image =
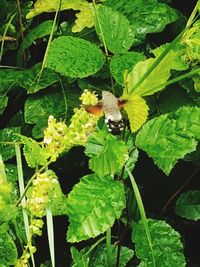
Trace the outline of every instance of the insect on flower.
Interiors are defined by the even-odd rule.
[[[86,111],[93,114],[98,115],[100,116],[104,114],[105,116],[105,122],[107,125],[108,129],[111,133],[115,135],[119,134],[123,131],[124,127],[124,124],[122,116],[120,110],[126,102],[126,100],[118,99],[110,92],[108,91],[103,91],[102,94],[102,99],[95,105],[86,107]]]

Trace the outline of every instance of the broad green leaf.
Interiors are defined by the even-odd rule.
[[[7,93],[8,90],[12,88],[12,86],[16,85],[18,80],[21,76],[21,72],[17,70],[9,69],[0,69],[0,93],[3,94]]]
[[[91,238],[93,238],[104,232],[114,224],[115,219],[119,219],[123,210],[125,206],[125,199],[124,188],[122,183],[114,180],[111,176],[105,176],[100,178],[94,174],[83,176],[78,184],[74,186],[72,191],[68,194],[68,204],[67,206],[69,219],[70,223],[67,235],[67,240],[72,243]]]
[[[176,214],[187,219],[194,220],[196,221],[200,219],[200,191],[196,191],[192,190],[194,191],[189,191],[182,194],[178,199],[176,203],[175,210]]]
[[[13,239],[9,233],[9,230],[7,225],[5,224],[1,224],[0,227],[0,266],[3,267],[11,266],[15,265],[17,258],[17,249],[14,243]]]
[[[40,146],[39,143],[32,139],[25,136],[20,136],[21,139],[24,145],[24,155],[27,163],[29,167],[34,168],[36,168],[41,165],[42,166],[46,164],[47,162],[47,160],[50,156],[46,149],[45,148]]]
[[[18,137],[14,134],[18,133],[19,135],[20,131],[20,127],[12,127],[10,128],[5,128],[1,130],[0,131],[0,141],[1,139],[0,148],[0,152],[4,161],[5,161],[14,157],[15,155],[15,148],[14,143],[18,141],[19,141],[19,137]]]
[[[138,52],[126,52],[125,54],[121,55],[117,55],[113,56],[110,62],[110,69],[113,76],[116,81],[121,85],[125,84],[124,83],[124,71],[126,70],[131,71],[136,64],[140,61],[145,60],[145,56],[142,54]]]
[[[89,259],[89,257],[78,251],[75,247],[71,247],[70,250],[72,256],[73,262],[73,263],[72,267],[88,267]]]
[[[89,76],[95,73],[100,69],[101,69],[104,63],[105,59],[102,52],[98,47],[91,43],[83,39],[78,38],[69,36],[62,36],[54,39],[50,46],[46,67],[50,68],[66,76],[73,78],[81,78]]]
[[[41,69],[41,64],[37,64],[32,67],[33,68],[28,69],[24,69],[26,70],[20,72],[21,74],[20,78],[18,80],[18,84],[22,87],[26,89],[28,93],[34,93],[51,85],[58,81],[58,75],[53,71],[49,69],[44,69],[41,76],[38,75]]]
[[[98,8],[97,15],[95,24],[95,28],[98,35],[102,41],[102,42],[106,41],[105,42],[107,49],[113,53],[118,53],[116,54],[128,52],[127,51],[132,45],[134,41],[134,33],[126,17],[118,12],[113,10],[113,9],[105,6],[101,6]]]
[[[173,56],[170,54],[166,55],[160,62],[151,72],[141,84],[137,85],[143,77],[148,70],[150,69],[157,59],[158,58],[150,58],[144,61],[142,61],[138,62],[131,72],[125,74],[124,79],[125,88],[123,96],[126,97],[127,94],[132,96],[133,95],[137,95],[144,96],[151,95],[161,90],[165,87],[165,84],[170,76],[170,70],[172,69],[173,63],[175,59],[177,56],[176,52]]]
[[[134,95],[130,97],[127,102],[124,106],[124,110],[127,112],[129,121],[130,123],[131,132],[135,132],[146,122],[148,115],[148,111],[149,109],[144,99],[138,95]]]
[[[154,265],[152,261],[152,257],[151,252],[149,249],[149,245],[142,222],[136,223],[133,224],[132,240],[135,242],[135,251],[138,258],[145,264],[140,266],[151,267],[158,266],[167,267],[171,266],[176,267],[185,267],[186,264],[183,252],[183,246],[180,240],[181,237],[179,233],[174,230],[170,225],[163,221],[148,219],[148,224],[152,239],[153,247],[153,251],[156,265]]]
[[[91,256],[90,258],[89,267],[100,267],[107,266],[107,253],[106,246],[104,245],[99,245],[95,251]],[[133,256],[134,255],[134,251],[126,247],[122,246],[120,248],[120,258],[119,267],[123,267],[127,266],[127,264]],[[109,267],[115,267],[116,265],[117,253],[118,247],[114,245],[111,245],[111,261],[112,265]]]
[[[114,136],[110,134],[108,134],[104,132],[97,132],[90,136],[85,150],[86,155],[90,157],[89,164],[90,169],[94,171],[97,175],[101,177],[108,174],[113,174],[119,171],[123,166],[128,157],[128,149],[124,142],[120,140],[119,140]]]
[[[13,184],[18,180],[17,167],[16,165],[7,163],[6,165],[5,163],[5,169],[7,180]]]
[[[29,33],[25,35],[25,36],[18,50],[17,55],[17,62],[19,66],[22,66],[23,64],[23,52],[36,40],[50,34],[53,26],[53,21],[51,20],[46,20],[38,25],[33,29],[31,29]],[[57,30],[55,27],[55,31]]]
[[[185,47],[181,46],[178,42],[169,52],[169,53],[173,58],[175,54],[178,53],[178,56],[176,56],[174,61],[172,63],[172,69],[180,71],[188,69],[189,65],[185,58],[185,54],[186,50]],[[170,44],[168,43],[163,45],[162,45],[158,47],[157,48],[152,50],[152,52],[155,56],[156,57],[160,56]]]
[[[161,114],[170,112],[175,111],[182,106],[195,106],[195,103],[182,88],[178,87],[176,87],[172,85],[170,89],[162,91],[160,95],[159,96],[158,103],[158,107]]]
[[[164,171],[167,176],[170,172],[179,159],[182,159],[186,154],[191,152],[195,150],[198,142],[200,139],[200,133],[199,129],[200,125],[200,108],[194,107],[183,107],[174,112],[172,112],[158,117],[151,120],[145,124],[138,134],[136,138],[136,146],[140,148],[145,151],[149,156],[153,158],[154,162],[158,165],[158,167]]]
[[[200,93],[200,74],[197,76],[193,77],[194,84],[194,88],[197,93]]]
[[[7,105],[8,101],[8,97],[5,95],[0,95],[0,116],[2,114]]]
[[[26,18],[29,19],[40,14],[44,12],[55,12],[58,8],[58,6],[60,11],[70,9],[77,10],[81,11],[76,15],[77,18],[75,22],[75,26],[72,29],[73,32],[78,32],[85,28],[86,27],[90,28],[95,25],[94,24],[95,18],[93,4],[88,2],[84,0],[62,0],[59,8],[59,2],[58,0],[37,0],[35,4],[34,3],[34,8],[27,14]]]
[[[143,41],[147,33],[154,33],[163,31],[166,25],[173,22],[179,18],[178,12],[174,9],[165,4],[160,3],[156,0],[126,0],[128,1],[121,0],[117,1],[113,0],[106,0],[105,4],[120,12],[126,16],[130,22],[134,30],[136,35],[137,43]]]

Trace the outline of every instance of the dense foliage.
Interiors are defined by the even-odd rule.
[[[196,227],[200,218],[200,193],[197,181],[188,187],[189,183],[198,176],[200,160],[200,18],[200,1],[190,2],[185,11],[179,1],[163,0],[103,0],[99,1],[75,0],[37,0],[33,1],[17,0],[0,0],[0,113],[1,117],[0,142],[0,267],[14,266],[19,267],[31,266],[116,267],[130,266],[151,267],[169,267],[198,266],[199,255],[194,257],[188,253],[184,225]],[[171,175],[181,163],[188,176]],[[57,229],[56,221],[61,218],[62,230]],[[107,99],[102,99],[102,92],[107,95]]]

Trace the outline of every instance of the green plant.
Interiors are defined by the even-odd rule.
[[[55,233],[52,219],[60,215],[68,218],[66,242],[70,249],[70,258],[66,264],[76,267],[119,266],[177,267],[186,266],[187,258],[184,254],[184,249],[180,234],[174,229],[163,215],[171,201],[176,197],[175,212],[178,216],[195,221],[200,220],[200,192],[196,189],[179,194],[190,180],[199,170],[200,111],[199,104],[199,88],[200,23],[199,19],[200,3],[197,2],[188,20],[177,10],[162,2],[172,2],[152,0],[119,1],[53,0],[21,1],[7,1],[3,0],[0,7],[5,13],[0,24],[0,37],[1,43],[0,58],[2,63],[0,71],[0,109],[3,125],[0,134],[0,267],[13,266],[61,266],[56,255]],[[163,173],[168,177],[179,159],[195,163],[196,168],[193,174],[176,192],[159,214],[151,214],[142,202],[140,183],[133,175],[136,163],[140,160],[139,153],[143,149]],[[122,114],[125,126],[121,134],[111,135],[103,118],[101,97],[102,91],[110,91],[122,105]],[[59,160],[66,160],[71,151],[77,147],[84,147],[84,154],[77,150],[73,161],[77,162],[82,156],[85,160],[78,165],[81,173],[81,167],[85,166],[87,170],[82,176],[80,173],[78,182],[58,172]],[[37,237],[42,235],[46,216],[50,257],[47,263],[37,261]],[[166,43],[153,42],[149,36],[155,34],[160,35],[168,24],[176,26],[173,41]],[[61,182],[64,176],[68,194],[64,192]],[[128,230],[129,243],[124,242],[123,235]],[[34,50],[38,53],[39,59],[34,59]],[[91,108],[101,111],[91,113]],[[10,66],[14,55],[14,66]],[[63,163],[61,169],[66,168]]]

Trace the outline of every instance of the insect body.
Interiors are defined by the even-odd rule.
[[[96,114],[101,112],[102,110],[105,116],[105,121],[107,125],[108,129],[112,134],[116,135],[121,133],[124,128],[124,125],[122,116],[120,111],[120,107],[127,101],[122,100],[118,100],[113,94],[107,91],[103,91],[102,94],[102,99],[98,104],[94,106],[88,107],[86,109],[88,112]]]

